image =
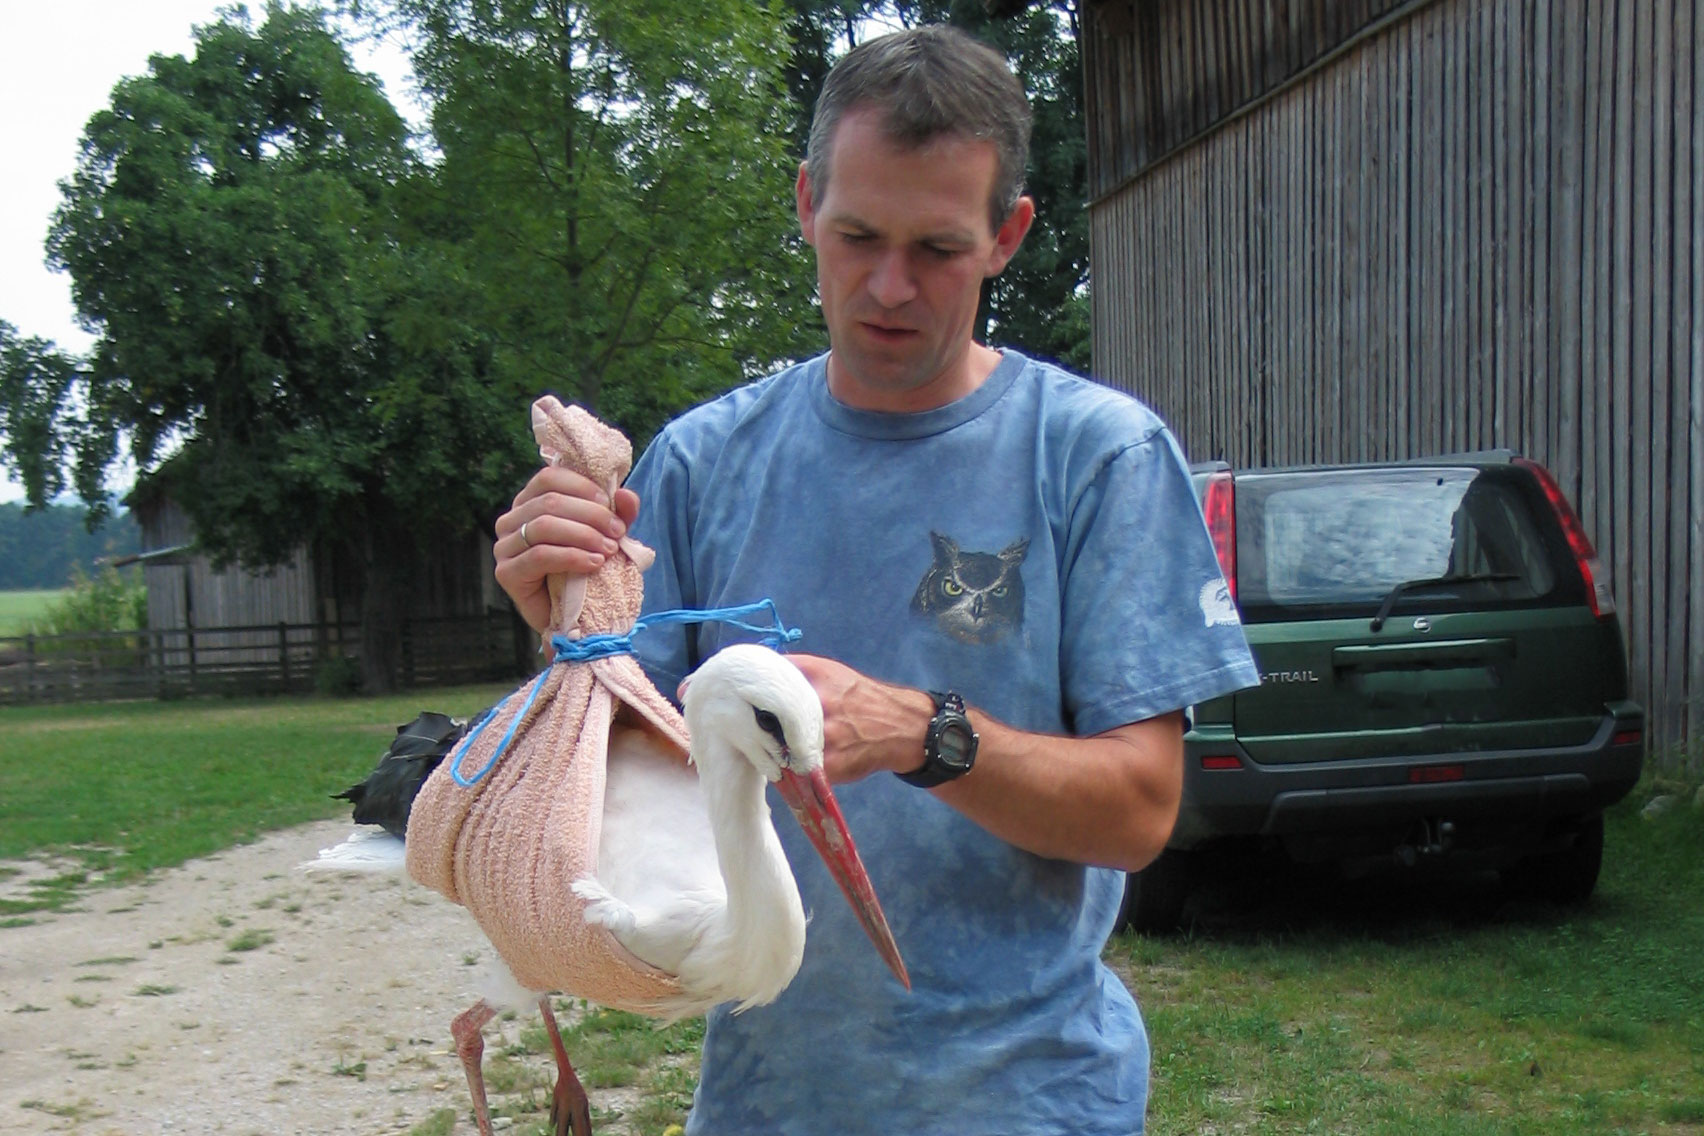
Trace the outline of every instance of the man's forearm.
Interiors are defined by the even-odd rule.
[[[1134,871],[1148,865],[1162,850],[1175,822],[1181,791],[1182,755],[1181,713],[1120,727],[1095,737],[1077,738],[1031,733],[1004,726],[973,706],[968,713],[981,738],[976,765],[970,774],[930,791],[995,835],[1036,855]]]
[[[967,712],[981,739],[975,766],[969,774],[928,791],[1006,841],[1037,855],[1137,871],[1160,853],[1176,819],[1182,781],[1182,714],[1176,712],[1081,739],[1015,730],[973,705]],[[913,771],[923,762],[923,740],[935,707],[924,691],[879,682],[829,659],[797,654],[793,658],[824,700],[828,769],[832,780],[850,781],[874,774]]]

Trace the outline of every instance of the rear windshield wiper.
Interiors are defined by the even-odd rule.
[[[1395,585],[1385,597],[1370,624],[1370,630],[1376,632],[1380,630],[1401,597],[1408,592],[1436,587],[1445,587],[1467,583],[1488,582],[1506,582],[1522,579],[1521,573],[1466,573],[1402,581]]]

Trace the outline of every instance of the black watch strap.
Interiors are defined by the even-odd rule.
[[[954,692],[930,692],[936,709],[926,732],[923,764],[913,772],[897,774],[901,780],[918,787],[931,788],[963,776],[971,771],[974,765],[979,739],[968,718],[962,697]]]

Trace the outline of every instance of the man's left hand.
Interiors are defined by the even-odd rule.
[[[825,767],[831,783],[853,782],[880,771],[908,772],[923,765],[923,741],[935,707],[925,692],[881,682],[834,660],[807,654],[787,655],[812,684],[823,704],[825,729]]]

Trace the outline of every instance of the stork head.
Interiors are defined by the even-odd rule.
[[[909,978],[891,932],[823,768],[824,730],[822,705],[813,687],[789,660],[767,647],[738,643],[720,650],[680,684],[679,695],[695,752],[701,749],[700,740],[715,739],[743,757],[780,793],[837,882],[873,943],[900,981],[909,989]]]
[[[734,644],[716,653],[680,684],[679,695],[691,735],[716,737],[741,755],[770,783],[779,783],[788,770],[807,778],[822,768],[824,739],[823,712],[818,696],[798,668],[777,652],[754,644]]]

